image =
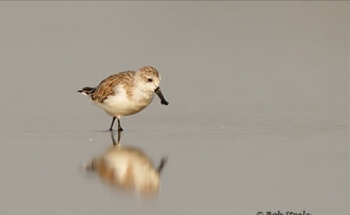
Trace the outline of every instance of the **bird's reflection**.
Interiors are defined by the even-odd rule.
[[[112,144],[115,145],[119,145],[120,144],[121,136],[121,132],[122,131],[118,130],[118,138],[117,143],[115,140],[113,131],[111,131]]]
[[[142,194],[154,194],[159,190],[160,182],[160,175],[166,162],[166,157],[162,158],[158,166],[154,167],[150,158],[139,148],[120,144],[120,135],[118,135],[118,142],[115,141],[113,133],[110,134],[114,145],[110,147],[102,154],[93,158],[85,168],[89,171],[96,172],[102,179],[110,184],[122,189],[133,190]]]

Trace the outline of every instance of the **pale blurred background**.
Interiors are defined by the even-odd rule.
[[[350,2],[252,2],[115,2],[111,1],[55,2],[1,2],[0,31],[0,108],[0,214],[8,215],[17,214],[43,215],[50,214],[240,214],[254,215],[258,212],[307,212],[314,215],[349,214],[349,128]],[[157,198],[145,201],[132,195],[125,196],[95,178],[88,177],[79,168],[94,156],[104,151],[112,142],[107,130],[111,119],[105,113],[75,91],[82,87],[96,85],[108,75],[125,70],[135,70],[145,65],[157,67],[162,76],[161,88],[170,105],[166,107],[159,104],[158,98],[144,111],[136,115],[122,118],[123,128],[122,144],[133,145],[141,148],[157,163],[165,154],[169,159],[162,176],[162,187]]]

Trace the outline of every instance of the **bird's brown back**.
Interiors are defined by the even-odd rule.
[[[123,85],[126,90],[127,95],[131,97],[133,92],[132,91],[132,87],[135,74],[135,71],[125,71],[110,76],[101,81],[99,85],[97,86],[95,91],[91,96],[92,100],[101,103],[109,96],[115,94],[114,87],[119,84]]]

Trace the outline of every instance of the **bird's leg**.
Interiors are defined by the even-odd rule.
[[[121,126],[121,123],[119,117],[118,119],[118,133],[124,130],[123,129]]]
[[[116,118],[117,117],[113,117],[112,122],[109,129],[111,131],[113,131],[113,128],[114,122]],[[119,123],[119,118],[118,120],[118,125]]]

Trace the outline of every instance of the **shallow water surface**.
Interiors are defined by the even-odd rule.
[[[148,214],[256,214],[260,212],[307,212],[315,215],[328,214],[349,214],[349,93],[348,89],[349,71],[349,2],[172,2],[1,2],[1,50],[0,99],[1,103],[0,138],[0,214]],[[123,193],[84,171],[82,167],[95,156],[106,150],[112,143],[108,128],[112,119],[75,91],[85,86],[93,86],[109,75],[124,70],[136,69],[145,65],[151,65],[157,68],[162,76],[161,88],[170,105],[164,107],[156,97],[148,108],[136,115],[122,118],[123,131],[121,139],[122,144],[139,147],[157,164],[162,157],[167,156],[168,161],[162,173],[159,195],[149,198],[142,198],[132,193]]]

